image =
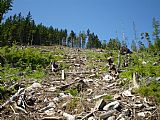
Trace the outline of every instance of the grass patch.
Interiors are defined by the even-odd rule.
[[[69,89],[65,90],[65,93],[70,93],[72,96],[77,97],[79,94],[77,89]]]
[[[105,100],[112,100],[113,98],[113,96],[111,95],[108,95],[101,97]]]

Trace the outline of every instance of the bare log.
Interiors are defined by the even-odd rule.
[[[92,116],[93,116],[93,114],[97,111],[99,110],[95,110],[91,112],[84,116],[81,120],[84,120]]]

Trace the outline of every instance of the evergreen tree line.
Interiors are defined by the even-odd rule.
[[[11,16],[7,18],[5,22],[1,24],[1,35],[0,37],[1,41],[1,45],[7,45],[9,41],[10,42],[15,43],[21,45],[44,45],[61,44],[61,39],[66,39],[67,35],[67,31],[66,29],[64,30],[55,29],[51,26],[52,27],[47,27],[42,24],[40,24],[36,25],[34,20],[33,20],[31,15],[30,13],[30,11],[26,17],[23,17],[20,12],[18,15]]]
[[[98,40],[98,36],[93,33],[88,33],[88,35],[86,35],[86,33],[84,31],[79,33],[78,36],[72,29],[69,35],[67,33],[67,29],[63,29],[53,28],[52,26],[48,27],[44,26],[42,23],[36,25],[34,19],[33,21],[32,16],[30,12],[29,12],[27,16],[25,17],[21,15],[21,13],[20,12],[17,16],[16,14],[7,18],[1,25],[0,28],[1,32],[0,33],[1,34],[0,38],[0,42],[1,46],[7,45],[11,43],[14,43],[20,45],[66,45],[70,47],[85,48],[83,47],[92,48],[99,48],[101,47],[101,43],[99,39]],[[88,38],[88,42],[85,41],[87,41],[87,36]]]
[[[30,11],[26,17],[22,16],[20,12],[17,16],[16,14],[7,18],[4,22],[2,22],[4,14],[6,14],[12,7],[13,0],[1,0],[0,3],[0,46],[10,45],[13,43],[20,45],[66,45],[70,47],[75,47],[82,48],[86,47],[86,39],[88,35],[88,39],[87,46],[89,48],[99,48],[101,47],[101,43],[97,35],[94,35],[94,33],[90,33],[89,30],[87,36],[86,33],[84,31],[79,33],[78,35],[72,30],[68,36],[67,31],[67,29],[63,29],[53,28],[52,26],[48,27],[47,27],[42,24],[35,24],[35,22],[32,18]]]

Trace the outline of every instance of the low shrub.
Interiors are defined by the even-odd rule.
[[[144,96],[150,97],[154,97],[159,104],[160,102],[160,83],[156,81],[152,81],[150,84],[145,86],[141,86],[137,91],[139,93]]]

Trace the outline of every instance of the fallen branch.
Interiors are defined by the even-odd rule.
[[[98,111],[99,110],[95,110],[91,112],[84,116],[81,120],[84,120],[90,117],[94,114],[94,112]]]
[[[20,88],[17,93],[16,93],[11,97],[10,98],[10,99],[6,101],[3,105],[0,106],[0,109],[2,109],[6,106],[13,103],[13,102],[18,100],[19,96],[21,96],[21,94],[26,90],[24,88]]]

